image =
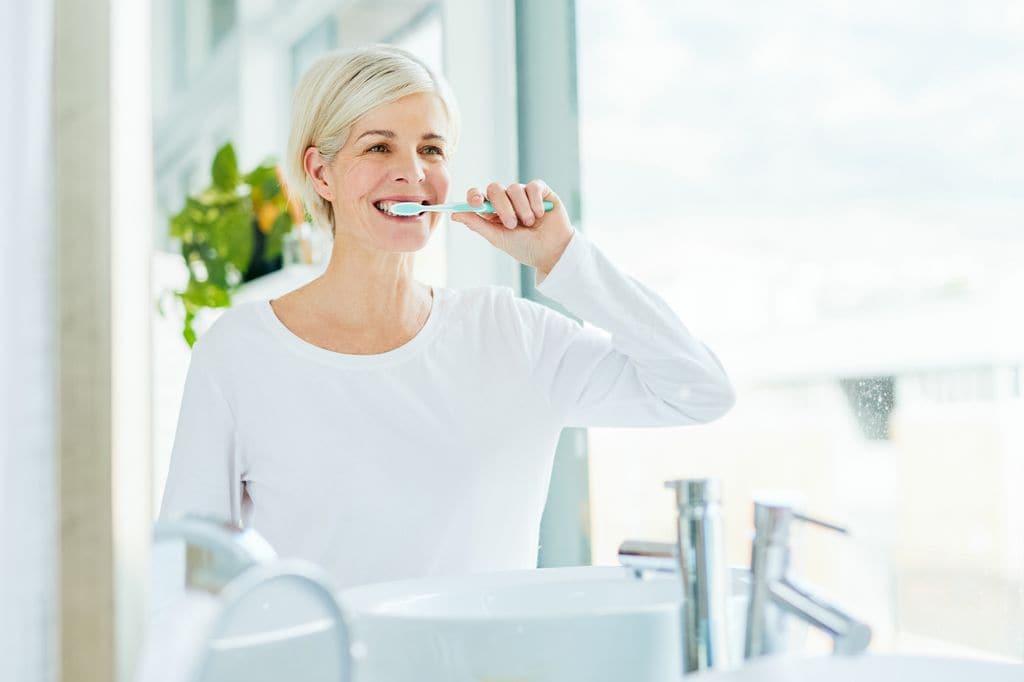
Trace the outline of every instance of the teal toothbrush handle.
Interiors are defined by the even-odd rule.
[[[444,204],[445,211],[456,212],[495,213],[494,209],[492,205],[489,201],[484,201],[482,207],[476,207],[464,202],[460,203]],[[546,212],[550,211],[555,207],[552,201],[543,201],[543,207]]]

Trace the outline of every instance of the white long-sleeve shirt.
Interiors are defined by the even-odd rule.
[[[538,290],[593,326],[587,328],[539,303],[520,298],[508,287],[486,286],[462,290],[435,287],[431,313],[419,333],[400,348],[374,355],[341,354],[307,343],[282,324],[267,301],[247,302],[229,310],[194,344],[161,511],[163,518],[190,511],[213,515],[256,528],[282,556],[309,559],[329,570],[338,588],[376,581],[450,573],[535,568],[539,529],[559,434],[565,426],[669,426],[708,422],[728,411],[734,399],[729,379],[711,351],[692,336],[661,297],[619,270],[578,230]]]

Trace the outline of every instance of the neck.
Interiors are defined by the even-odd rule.
[[[319,312],[338,327],[371,333],[405,329],[416,332],[425,320],[431,306],[431,291],[428,286],[416,281],[413,276],[414,253],[403,253],[368,251],[353,240],[344,242],[336,239],[328,265],[324,273],[315,282]]]

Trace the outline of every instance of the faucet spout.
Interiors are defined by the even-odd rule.
[[[216,518],[192,514],[186,514],[176,518],[157,521],[153,532],[155,541],[180,540],[186,544],[186,582],[188,586],[216,593],[231,580],[252,566],[277,559],[277,554],[264,537],[251,528],[245,529]]]
[[[632,570],[636,578],[641,579],[649,572],[673,573],[678,571],[679,567],[678,549],[676,544],[651,541],[626,540],[621,543],[618,553],[619,562],[622,566]]]
[[[835,604],[831,604],[791,578],[784,578],[770,586],[770,592],[774,602],[786,612],[798,617],[828,634],[833,639],[833,650],[835,654],[851,655],[860,653],[867,649],[871,638],[871,631],[869,627]]]
[[[809,522],[834,531],[845,533],[845,529],[799,514],[789,504],[755,502],[755,531],[751,559],[751,584],[745,638],[745,659],[779,652],[782,646],[783,618],[788,613],[823,631],[832,638],[834,654],[856,654],[865,650],[870,643],[871,631],[869,627],[838,606],[819,596],[789,575],[790,546],[789,529],[794,520]]]

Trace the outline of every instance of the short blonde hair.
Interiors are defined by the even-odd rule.
[[[317,60],[302,76],[294,95],[285,171],[288,185],[293,195],[297,194],[316,223],[334,231],[334,216],[331,204],[317,193],[304,168],[304,157],[307,149],[312,146],[317,148],[325,162],[329,164],[344,145],[356,120],[376,107],[415,93],[430,92],[437,95],[445,107],[449,123],[449,155],[454,149],[458,139],[459,117],[456,103],[447,82],[412,53],[387,45],[369,45],[347,50],[331,52]]]

